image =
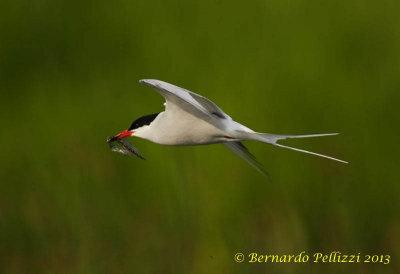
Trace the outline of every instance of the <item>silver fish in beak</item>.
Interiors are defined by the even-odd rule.
[[[131,156],[134,155],[141,159],[145,160],[145,159],[133,145],[126,139],[119,139],[115,136],[113,137],[109,137],[108,136],[107,141],[110,147],[111,151],[117,152],[127,156]],[[118,146],[117,146],[112,143],[116,142],[120,145]]]

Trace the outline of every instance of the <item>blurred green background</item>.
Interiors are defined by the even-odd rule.
[[[0,1],[1,166],[0,201],[0,273],[340,273],[400,273],[400,184],[399,179],[400,1],[197,1],[40,1]],[[137,117],[163,110],[163,98],[153,90],[138,83],[143,78],[160,79],[194,91],[211,99],[236,120],[260,132],[295,134],[338,132],[342,135],[322,138],[284,141],[289,145],[327,154],[350,161],[348,165],[255,142],[246,144],[272,176],[272,184],[222,145],[190,147],[165,147],[138,139],[131,140],[148,160],[144,161],[110,152],[105,138],[126,129]],[[266,264],[234,263],[234,253],[290,254],[336,251],[351,254],[391,254],[391,264]]]

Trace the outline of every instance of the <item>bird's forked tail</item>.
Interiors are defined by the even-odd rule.
[[[292,138],[302,138],[317,137],[334,135],[338,135],[339,133],[316,134],[304,135],[280,135],[264,133],[259,133],[255,132],[253,133],[247,133],[251,135],[250,137],[249,135],[249,140],[255,140],[266,143],[271,144],[275,146],[281,147],[289,149],[306,153],[326,158],[344,163],[348,163],[349,162],[345,161],[325,155],[308,151],[306,150],[295,148],[283,145],[278,143],[279,140],[282,140]]]

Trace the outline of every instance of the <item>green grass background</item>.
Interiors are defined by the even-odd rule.
[[[1,92],[0,227],[0,273],[371,273],[399,273],[400,265],[399,97],[400,87],[400,3],[396,1],[223,1],[219,0],[187,1],[126,1],[6,1],[0,1],[0,88]],[[259,143],[245,143],[272,175],[273,183],[268,182],[246,163],[221,145],[190,147],[166,147],[137,139],[131,140],[148,160],[144,161],[110,152],[105,138],[126,129],[137,117],[163,110],[163,97],[137,81],[144,78],[160,79],[194,91],[211,99],[236,120],[257,131],[284,134],[340,132],[339,136],[300,140],[288,140],[285,144],[327,154],[350,161],[348,165]],[[391,254],[391,264],[266,264],[234,263],[234,253],[290,254],[336,251],[351,254]]]

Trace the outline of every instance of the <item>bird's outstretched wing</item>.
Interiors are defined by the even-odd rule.
[[[224,145],[236,154],[243,159],[252,166],[264,176],[269,178],[269,175],[264,168],[262,164],[258,162],[254,155],[252,155],[244,145],[240,142],[227,142],[222,144],[224,144]]]
[[[216,126],[220,127],[222,125],[217,121],[220,119],[227,119],[232,120],[230,116],[225,113],[214,103],[208,99],[202,96],[190,91],[168,83],[163,81],[151,79],[144,79],[139,82],[151,87],[161,94],[165,98],[166,102],[166,112],[171,106],[171,104],[199,118]]]

